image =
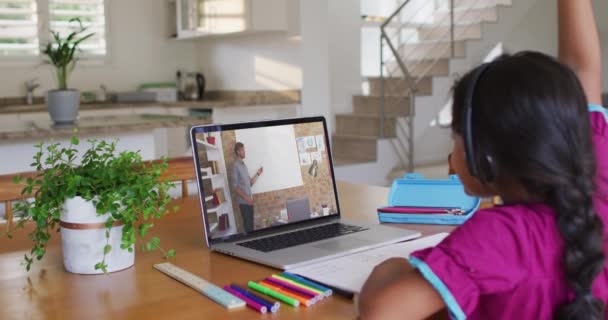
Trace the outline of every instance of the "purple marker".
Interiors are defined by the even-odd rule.
[[[230,288],[253,300],[254,300],[259,303],[266,306],[271,313],[273,313],[277,312],[280,306],[280,302],[273,302],[266,299],[262,298],[257,295],[250,292],[236,285],[232,284]]]
[[[224,286],[224,289],[237,297],[245,301],[247,305],[247,306],[263,314],[267,313],[267,308],[265,305],[261,304],[254,300],[244,295],[233,289],[229,286]]]

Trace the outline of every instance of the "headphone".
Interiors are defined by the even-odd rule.
[[[483,183],[490,183],[495,179],[496,173],[495,166],[493,158],[487,151],[479,157],[476,154],[473,138],[473,98],[481,76],[486,72],[490,65],[490,63],[484,63],[475,70],[471,76],[471,79],[467,88],[464,104],[463,134],[465,151],[465,156],[470,175],[478,179]]]

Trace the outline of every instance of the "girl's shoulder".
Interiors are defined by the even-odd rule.
[[[596,157],[596,176],[595,181],[597,194],[604,199],[608,199],[608,111],[602,106],[589,104],[589,107],[591,123],[591,127],[593,132],[593,138],[592,136]],[[605,213],[608,219],[608,212]]]
[[[462,252],[470,252],[470,254],[476,254],[482,251],[490,252],[496,250],[507,256],[512,255],[512,258],[521,258],[520,255],[525,253],[530,245],[537,242],[539,238],[549,239],[559,237],[558,231],[555,227],[555,217],[553,208],[541,203],[525,203],[521,204],[504,205],[480,210],[466,222],[451,233],[444,241],[443,245]]]
[[[526,227],[535,220],[539,220],[543,221],[547,219],[554,219],[554,210],[545,204],[541,203],[518,203],[516,204],[512,204],[500,205],[489,208],[478,210],[474,215],[465,225],[469,222],[471,228],[481,228],[487,225],[495,225],[493,226],[504,225],[513,228],[514,226],[518,227],[521,222],[526,222]]]
[[[589,104],[588,108],[590,112],[591,122],[591,126],[595,135],[603,136],[608,138],[608,110],[602,106],[594,104]]]

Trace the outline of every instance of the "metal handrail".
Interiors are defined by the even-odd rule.
[[[438,39],[436,44],[429,49],[431,50],[436,49],[439,44],[449,36],[453,39],[456,39],[456,35],[455,28],[446,33]],[[423,76],[418,78],[415,84],[418,84],[429,71],[443,58],[439,57],[438,58],[434,58],[427,68],[422,72]],[[473,24],[464,28],[459,34],[468,32],[474,24]],[[455,46],[451,45],[449,49],[453,52],[451,56],[455,56]],[[474,7],[481,0],[476,0],[470,7]],[[411,67],[412,69],[418,66],[419,62]],[[481,18],[482,14],[481,13],[476,16],[476,18]],[[406,57],[400,57],[403,59],[407,59],[407,55]],[[450,32],[454,29],[454,33]],[[452,42],[454,43],[457,41],[455,40]],[[388,69],[389,73],[392,72]]]
[[[394,72],[400,71],[405,81],[409,107],[409,113],[405,120],[407,128],[401,128],[406,141],[396,140],[401,143],[407,159],[401,158],[401,152],[397,151],[407,170],[414,171],[414,118],[416,113],[415,94],[420,83],[442,58],[442,53],[449,50],[449,57],[456,57],[455,41],[457,34],[455,26],[457,18],[455,14],[455,0],[448,0],[449,10],[449,16],[441,19],[449,18],[449,31],[440,35],[436,43],[429,45],[429,51],[437,49],[448,37],[450,45],[435,58],[431,59],[428,66],[424,67],[420,65],[424,59],[411,65],[406,64],[405,60],[413,54],[417,49],[406,55],[401,52],[403,46],[408,45],[413,36],[408,36],[402,44],[402,30],[412,24],[403,21],[401,13],[413,2],[406,0],[380,25],[380,134],[380,138],[385,136],[384,128],[386,120],[386,100],[388,85],[387,78],[392,77]],[[475,8],[480,0],[475,0],[469,7],[464,9],[465,15]],[[440,26],[445,25],[440,22],[426,31],[430,34],[436,31]],[[415,73],[419,76],[414,77],[412,71],[421,66],[421,71]],[[396,35],[399,42],[396,46],[392,38]],[[391,69],[388,64],[396,63],[397,68]],[[385,49],[388,49],[389,57],[385,58]],[[397,24],[393,21],[397,16],[400,20]],[[468,32],[470,26],[464,28],[462,32]],[[390,27],[391,35],[386,30]],[[410,19],[416,19],[416,14]],[[440,8],[446,8],[443,4]],[[396,133],[399,132],[396,126]],[[477,17],[481,17],[481,12]]]

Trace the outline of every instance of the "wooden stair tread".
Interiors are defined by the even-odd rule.
[[[333,134],[333,137],[336,138],[355,139],[373,141],[378,140],[378,137],[372,136],[353,135],[345,134]]]
[[[373,163],[374,161],[361,160],[357,159],[353,159],[343,156],[338,155],[333,157],[333,165],[335,166],[352,165],[356,164]]]

